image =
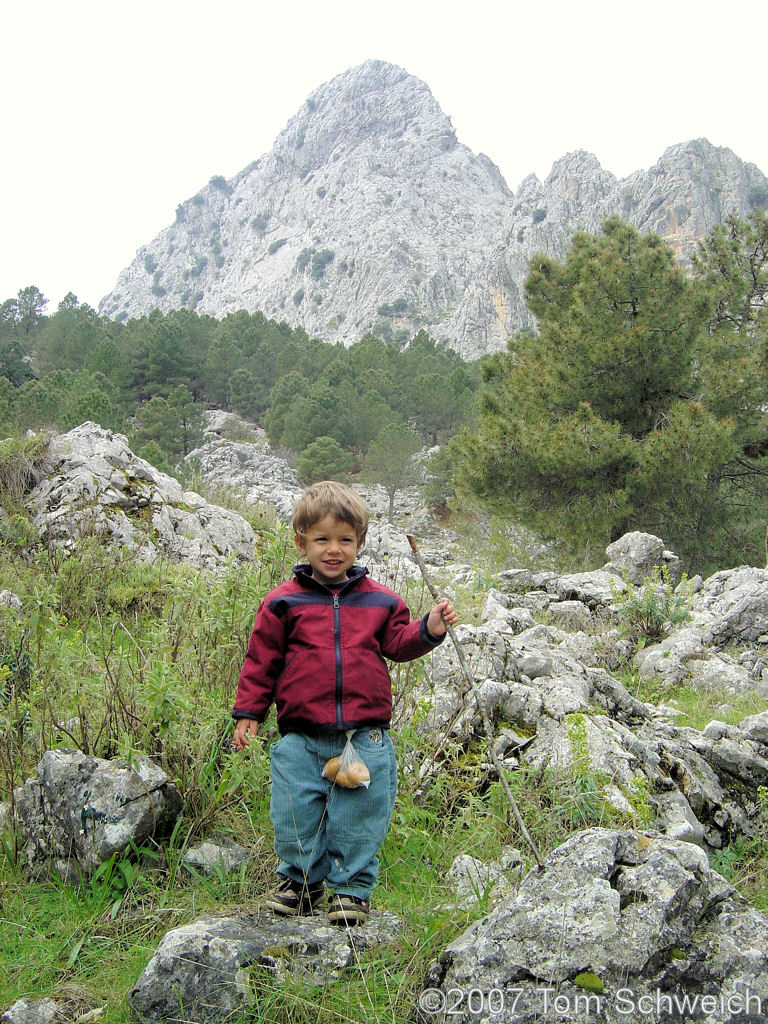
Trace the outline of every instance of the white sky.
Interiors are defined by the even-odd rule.
[[[139,249],[174,219],[177,204],[197,192],[215,173],[230,177],[271,148],[276,136],[316,86],[371,57],[398,64],[427,83],[464,144],[494,159],[513,191],[530,171],[544,178],[559,155],[578,148],[594,151],[604,168],[620,177],[655,163],[667,146],[703,136],[768,172],[768,157],[762,53],[768,27],[766,0],[644,0],[384,0],[380,3],[292,0],[207,0],[5,0],[0,11],[3,154],[0,163],[0,303],[31,283],[45,292],[51,313],[68,290],[95,307]]]

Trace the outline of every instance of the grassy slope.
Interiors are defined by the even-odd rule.
[[[83,539],[74,558],[40,552],[31,560],[8,542],[0,556],[0,588],[12,588],[25,601],[21,616],[5,608],[1,613],[0,800],[30,775],[42,749],[74,745],[105,758],[142,750],[155,756],[176,780],[185,798],[185,813],[167,844],[150,844],[78,887],[52,879],[29,882],[13,837],[4,837],[0,862],[0,1011],[22,996],[56,995],[71,1013],[102,1005],[109,1023],[131,1020],[125,997],[166,930],[211,910],[222,912],[254,904],[272,881],[266,742],[254,744],[246,755],[233,755],[228,740],[235,684],[258,599],[284,575],[293,555],[286,530],[263,532],[257,565],[246,569],[232,567],[216,579],[169,566],[144,566],[104,551],[95,538]],[[261,1021],[405,1021],[413,1018],[414,994],[431,958],[484,909],[483,901],[470,913],[457,908],[445,874],[459,852],[491,859],[508,843],[521,847],[499,787],[484,776],[482,749],[450,755],[428,795],[419,797],[413,776],[404,771],[394,819],[382,852],[377,904],[402,916],[407,927],[396,949],[370,958],[319,993],[296,986],[275,990],[266,979],[255,1015]],[[582,770],[577,780],[547,776],[528,787],[524,771],[510,780],[539,848],[546,853],[577,829],[594,824],[629,824],[604,803],[599,783]],[[256,852],[256,867],[231,877],[196,878],[180,865],[185,848],[200,837],[228,834]],[[716,864],[764,906],[766,838],[722,851]],[[723,715],[722,696],[714,695],[715,706],[677,689],[675,696],[692,726]],[[408,731],[396,737],[401,764],[422,762],[426,740]],[[396,689],[412,684],[419,663],[394,672]],[[480,594],[459,595],[467,622]],[[415,614],[425,599],[422,587],[406,593]],[[760,708],[752,703],[728,710],[733,721]],[[668,699],[670,695],[645,689],[641,699]],[[639,802],[635,824],[645,824],[648,808]]]

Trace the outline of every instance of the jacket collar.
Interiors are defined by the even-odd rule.
[[[294,566],[292,570],[296,579],[302,586],[331,594],[335,591],[339,593],[353,587],[369,573],[369,568],[355,564],[348,571],[348,580],[337,590],[320,583],[312,577],[312,567],[308,564],[302,563]]]

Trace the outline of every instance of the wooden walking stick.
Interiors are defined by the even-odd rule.
[[[543,868],[543,860],[526,826],[510,788],[505,774],[495,750],[494,736],[492,723],[483,706],[479,690],[470,672],[462,649],[452,625],[446,621],[446,628],[455,648],[463,674],[476,700],[482,719],[487,740],[490,757],[497,775],[501,783],[519,829],[535,858],[539,871]],[[442,598],[430,578],[416,541],[412,535],[406,534],[415,559],[427,587],[435,601],[439,602]]]

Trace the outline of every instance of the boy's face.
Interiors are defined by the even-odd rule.
[[[302,537],[295,535],[295,541],[301,555],[306,558],[312,569],[312,575],[315,580],[325,585],[342,582],[347,579],[347,572],[351,568],[362,545],[358,540],[354,526],[327,515],[310,526]]]

